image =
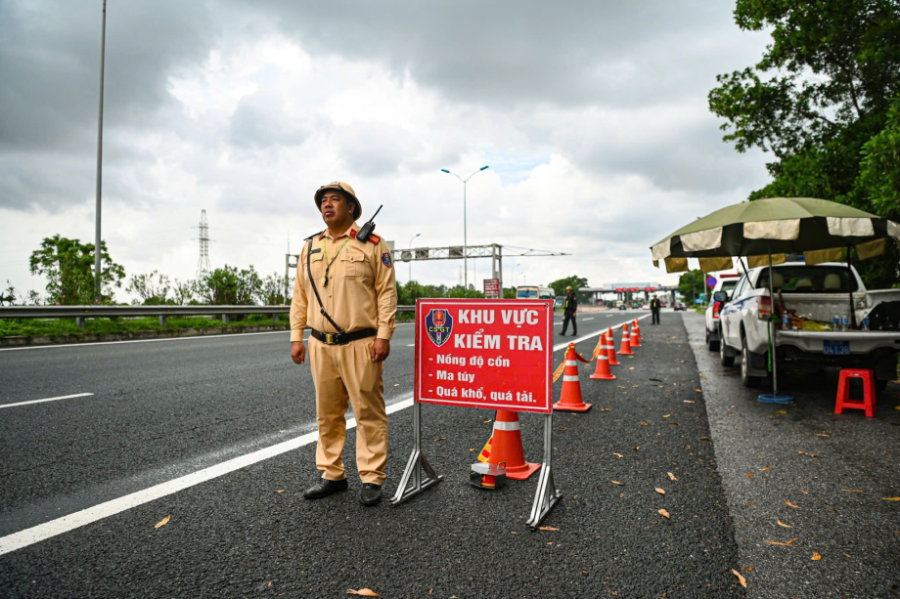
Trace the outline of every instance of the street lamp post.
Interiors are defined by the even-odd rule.
[[[95,298],[98,303],[101,297],[102,288],[101,281],[101,205],[102,173],[103,104],[104,94],[105,48],[106,14],[107,1],[103,0],[101,51],[100,80],[99,110],[96,188],[95,240]]]
[[[410,259],[408,266],[409,267],[408,276],[408,282],[411,282],[411,265],[412,259],[411,248],[411,244],[413,240],[421,235],[421,233],[416,233],[410,240],[408,246],[409,247]]]
[[[520,262],[519,264],[515,264],[512,268],[511,278],[512,282],[512,284],[514,291],[517,286],[516,275],[515,269],[521,265]]]
[[[476,174],[489,168],[489,166],[485,165],[465,179],[456,174],[446,169],[441,169],[442,172],[455,176],[463,183],[464,189],[464,268],[464,287],[467,291],[468,286],[467,277],[467,232],[466,203],[466,183]]]

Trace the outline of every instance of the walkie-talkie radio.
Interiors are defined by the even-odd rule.
[[[373,216],[362,226],[356,236],[356,239],[361,242],[367,241],[369,237],[373,232],[375,228],[374,218],[377,216],[383,206],[384,205],[380,205]]]

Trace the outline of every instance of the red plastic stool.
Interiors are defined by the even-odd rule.
[[[874,417],[876,397],[874,385],[873,371],[868,369],[842,369],[840,373],[835,410],[835,414],[841,414],[844,408],[860,409],[864,409],[867,417]],[[858,378],[862,379],[864,395],[863,401],[849,399],[849,378]]]

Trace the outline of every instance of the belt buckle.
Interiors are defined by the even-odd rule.
[[[324,332],[325,338],[325,343],[329,345],[331,345],[335,344],[334,335],[334,334],[326,332],[325,334]]]

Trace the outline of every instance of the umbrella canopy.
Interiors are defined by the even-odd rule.
[[[718,210],[683,227],[651,247],[653,260],[667,259],[667,270],[671,272],[687,270],[686,261],[677,258],[722,258],[734,256],[762,256],[770,254],[806,253],[808,264],[841,258],[843,249],[849,246],[856,246],[861,259],[883,254],[885,238],[892,237],[900,243],[900,225],[861,210],[840,203],[814,198],[772,198],[741,203]]]

